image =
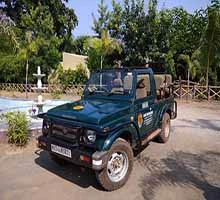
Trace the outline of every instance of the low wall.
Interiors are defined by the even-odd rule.
[[[197,99],[216,100],[220,100],[220,86],[207,86],[209,87],[193,84],[195,85],[188,85],[181,83],[174,83],[173,85],[173,89],[175,97],[180,99],[185,98]],[[81,96],[85,87],[85,85],[71,85],[65,86],[57,84],[43,84],[44,89],[43,93],[54,94],[65,94],[75,96]],[[28,83],[27,88],[25,84],[8,83],[0,83],[0,90],[4,91],[13,92],[18,92],[25,93],[27,89],[28,94],[29,93],[34,93],[35,91],[36,90],[32,89],[38,86],[35,84],[29,84]]]
[[[86,85],[69,85],[65,86],[60,84],[43,84],[43,86],[41,86],[45,89],[41,92],[43,93],[47,93],[66,94],[70,94],[74,96],[81,96],[84,90],[85,86]],[[36,92],[34,88],[38,87],[37,86],[37,84],[27,84],[27,88],[25,84],[7,83],[0,83],[0,90],[6,91],[17,92],[26,92],[31,93]]]

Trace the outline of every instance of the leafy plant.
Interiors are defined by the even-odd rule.
[[[202,38],[202,44],[200,48],[201,54],[201,63],[205,66],[206,70],[206,86],[210,85],[209,84],[209,75],[211,71],[210,67],[214,64],[215,65],[217,64],[216,61],[219,62],[220,50],[220,3],[217,1],[212,1],[212,6],[208,8],[208,22],[206,26],[205,31]]]
[[[62,94],[62,92],[58,89],[57,89],[51,93],[52,98],[55,99],[60,99]]]
[[[97,20],[95,16],[93,12],[92,14],[93,20],[93,25],[92,29],[97,33],[98,33],[99,38],[101,38],[102,32],[107,29],[106,28],[108,25],[108,20],[110,16],[110,11],[109,13],[108,9],[107,5],[106,5],[104,0],[101,0],[100,4],[98,6],[98,12],[99,16]]]
[[[58,71],[58,78],[60,83],[65,86],[76,84],[85,84],[85,83],[88,79],[88,72],[86,68],[86,67],[81,64],[77,65],[75,70],[70,69],[66,70],[63,70],[63,68],[59,68]]]
[[[76,26],[78,22],[74,10],[68,7],[65,0],[50,0],[46,1],[42,0],[36,1],[23,1],[17,0],[11,1],[5,0],[1,0],[0,7],[0,82],[10,82],[23,83],[28,81],[28,83],[36,83],[36,79],[31,75],[36,72],[37,65],[42,67],[42,72],[48,76],[52,70],[56,69],[60,61],[62,52],[71,49],[70,43],[73,40],[72,35],[72,31]]]
[[[101,37],[101,39],[97,38],[88,38],[84,45],[86,47],[84,48],[88,50],[88,65],[89,69],[93,69],[97,68],[99,69],[107,66],[106,59],[106,57],[114,53],[121,54],[122,51],[121,46],[117,40],[110,38],[108,33],[107,31],[103,31]]]
[[[124,0],[120,1],[112,0],[112,8],[109,10],[104,1],[100,1],[98,8],[98,16],[93,21],[93,29],[101,39],[101,32],[106,31],[110,34],[109,38],[119,40],[122,47],[122,52],[120,55],[120,59],[125,66],[131,66],[142,65],[146,62],[165,62],[166,70],[175,77],[187,78],[187,69],[190,68],[190,79],[197,81],[206,78],[206,86],[209,82],[215,84],[220,81],[220,55],[219,51],[220,43],[219,39],[220,27],[220,0],[211,0],[209,6],[205,9],[196,10],[195,12],[190,13],[182,7],[175,7],[171,9],[162,8],[159,12],[158,7],[158,0],[149,0],[147,5],[144,0]],[[99,67],[103,65],[102,67],[111,66],[109,60],[116,60],[117,53],[112,56],[103,54],[99,39],[92,38],[89,46],[88,55],[88,66],[90,69]],[[181,65],[181,71],[177,68]]]
[[[8,134],[7,132],[8,138],[8,142],[11,143],[18,145],[25,145],[28,140],[28,130],[29,122],[27,118],[25,113],[18,111],[14,111],[16,112],[7,112],[5,116],[9,127],[8,128]]]
[[[83,36],[79,36],[75,39],[73,40],[72,44],[69,45],[72,45],[70,49],[65,50],[66,52],[73,53],[80,55],[87,55],[88,53],[86,49],[84,48],[84,44],[87,39],[90,38],[91,38],[91,36],[85,35]]]

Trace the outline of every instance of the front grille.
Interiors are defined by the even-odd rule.
[[[55,138],[63,140],[74,144],[77,143],[78,139],[79,139],[81,134],[82,134],[82,130],[83,131],[81,127],[68,127],[61,125],[53,124],[52,127],[51,133],[52,137],[56,137]]]

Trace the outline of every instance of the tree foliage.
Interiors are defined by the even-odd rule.
[[[121,47],[119,43],[114,39],[111,39],[107,31],[103,31],[100,39],[98,38],[88,38],[84,45],[84,48],[87,49],[88,53],[88,65],[89,69],[93,69],[98,68],[102,69],[103,67],[107,67],[109,63],[107,59],[107,56],[109,56],[115,53],[120,54],[121,52]],[[110,63],[113,64],[113,63],[114,62]]]
[[[78,65],[74,68],[76,69],[70,69],[64,70],[62,66],[59,66],[57,70],[52,73],[49,77],[49,83],[54,84],[60,84],[65,87],[73,84],[85,84],[88,79],[88,71],[87,67],[81,64]]]
[[[165,62],[167,71],[173,74],[174,77],[180,77],[186,80],[188,68],[190,73],[190,78],[197,81],[204,80],[205,76],[209,73],[208,77],[212,80],[220,80],[220,77],[216,76],[220,73],[219,67],[220,63],[219,49],[219,27],[220,23],[219,18],[219,0],[212,0],[211,5],[206,9],[197,10],[193,13],[189,13],[182,7],[175,7],[171,9],[162,8],[159,12],[157,9],[157,0],[149,0],[147,5],[144,0],[124,0],[120,4],[116,0],[112,0],[112,10],[104,9],[100,9],[103,5],[103,1],[99,6],[99,12],[100,17],[94,21],[95,31],[99,36],[100,31],[104,29],[108,30],[111,37],[119,40],[122,45],[123,52],[122,52],[121,56],[123,64],[127,66],[136,65],[141,65],[146,62],[150,61],[157,62]]]
[[[5,50],[0,52],[1,53],[6,54],[6,55],[12,52],[17,52],[15,51],[19,48],[19,44],[18,41],[16,37],[15,29],[15,25],[13,21],[8,17],[4,14],[0,12],[0,39],[1,49],[3,49]]]
[[[20,77],[17,78],[19,82],[25,82],[25,70],[28,60],[29,75],[35,72],[38,65],[42,66],[42,71],[48,75],[52,69],[55,69],[58,65],[60,61],[62,51],[68,49],[72,40],[72,31],[78,23],[74,10],[69,8],[66,6],[67,0],[51,0],[47,1],[41,0],[34,1],[18,0],[0,0],[0,10],[14,23],[14,28],[10,28],[10,30],[14,30],[16,40],[20,49],[16,48],[15,59],[8,60],[7,66],[2,62],[0,60],[0,71],[4,71],[4,67],[9,69],[15,61],[19,64],[15,67],[20,69]],[[3,36],[6,38],[5,43],[0,44],[3,48],[0,49],[0,54],[4,52],[10,45],[13,41],[11,36]],[[5,82],[13,80],[13,75],[6,75],[0,74],[0,80]],[[30,75],[29,80],[31,82],[36,81]],[[29,35],[29,39],[27,39],[27,35]],[[11,53],[7,55],[11,57]]]
[[[86,35],[84,36],[80,36],[78,37],[73,41],[72,48],[69,52],[70,52],[81,55],[87,55],[88,53],[86,49],[84,48],[84,44],[86,41],[87,40],[90,38],[93,38],[90,36],[86,36]]]
[[[212,1],[212,5],[208,8],[208,22],[204,33],[202,38],[202,42],[200,48],[200,53],[201,51],[200,57],[201,63],[205,66],[206,70],[205,69],[206,77],[206,86],[208,86],[209,82],[209,73],[210,73],[214,72],[214,76],[211,78],[216,80],[213,82],[216,82],[217,76],[216,78],[217,73],[217,70],[219,70],[220,46],[220,5],[219,1]],[[209,68],[212,67],[212,69]]]
[[[20,46],[16,36],[16,28],[14,22],[8,17],[4,14],[0,12],[0,81],[3,82],[12,82],[19,81],[21,80],[20,75],[20,74],[24,72],[20,66],[21,58],[20,60],[16,54]]]
[[[33,1],[19,0],[0,0],[0,9],[2,9],[4,13],[12,19],[18,27],[22,26],[21,21],[22,23],[22,17],[27,14],[30,14],[31,10],[38,8],[41,9],[41,6],[42,8],[47,10],[46,12],[41,14],[39,18],[49,14],[53,21],[54,31],[58,37],[66,39],[71,36],[72,31],[78,23],[77,18],[74,12],[74,10],[67,7],[66,4],[69,0],[46,0],[48,1],[42,0]],[[32,23],[35,26],[39,22],[35,21],[36,22]]]
[[[102,32],[106,30],[107,30],[107,26],[110,13],[109,14],[108,8],[104,1],[105,0],[101,0],[100,4],[98,6],[98,12],[99,16],[97,20],[94,14],[92,14],[93,18],[93,25],[92,29],[97,33],[99,38],[101,38]]]

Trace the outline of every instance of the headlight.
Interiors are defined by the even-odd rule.
[[[96,135],[95,131],[91,130],[87,130],[84,137],[84,141],[85,143],[90,144],[94,143],[96,139]]]
[[[42,130],[43,135],[47,135],[50,128],[50,122],[49,121],[44,119],[43,121],[43,125]]]
[[[50,126],[49,122],[45,122],[43,125],[43,129],[46,130],[50,128]]]

